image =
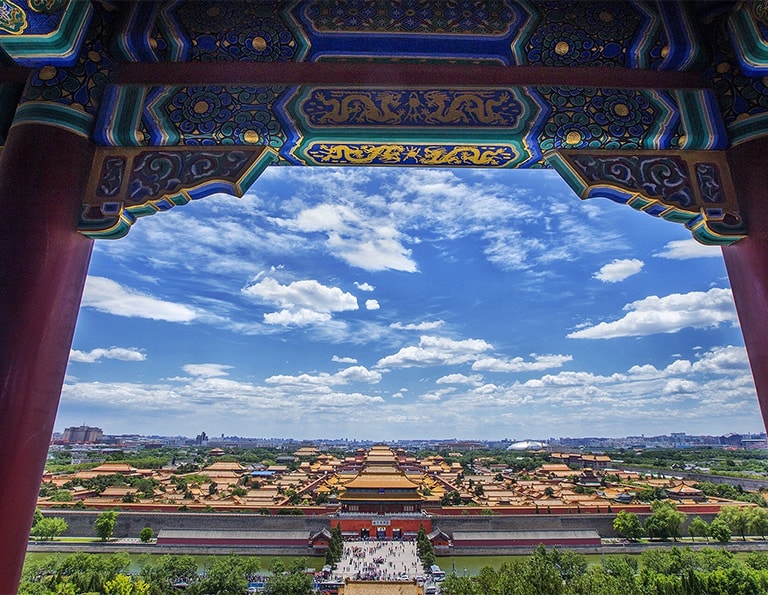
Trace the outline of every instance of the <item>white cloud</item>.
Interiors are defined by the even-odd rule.
[[[302,385],[331,387],[332,386],[345,385],[350,383],[359,382],[374,384],[379,382],[382,377],[380,372],[369,370],[363,366],[353,366],[332,374],[326,373],[322,373],[314,375],[310,374],[301,374],[296,376],[284,375],[277,375],[266,378],[265,382],[269,384],[288,386],[298,386]]]
[[[380,309],[380,305],[378,301],[374,299],[370,299],[365,301],[365,306],[367,310],[376,310]]]
[[[333,312],[357,310],[359,306],[355,296],[336,287],[328,287],[315,280],[302,280],[283,285],[271,277],[267,277],[243,289],[244,294],[265,303],[281,306],[283,310],[264,314],[264,322],[268,324],[281,325],[296,325],[301,326],[326,322],[330,320]]]
[[[436,380],[436,384],[464,384],[472,386],[479,386],[482,382],[482,376],[478,374],[468,376],[460,373],[455,373],[441,377]]]
[[[246,295],[260,299],[267,303],[272,303],[284,307],[303,306],[316,311],[331,312],[358,310],[358,304],[355,296],[336,287],[328,287],[314,280],[306,280],[294,281],[287,285],[282,285],[273,278],[266,278],[242,290]]]
[[[406,324],[399,322],[397,322],[390,324],[390,328],[398,330],[412,330],[421,332],[434,330],[444,325],[444,320],[436,320],[427,322]]]
[[[227,370],[232,369],[234,366],[214,363],[206,363],[202,364],[185,364],[182,369],[188,374],[197,377],[211,378],[224,376],[228,376]]]
[[[112,347],[108,348],[96,348],[86,352],[72,349],[70,351],[69,361],[80,363],[93,363],[97,362],[101,359],[111,359],[123,361],[132,361],[137,362],[146,360],[146,354],[135,348],[127,348]]]
[[[428,402],[433,401],[441,401],[443,397],[452,393],[456,390],[454,387],[446,387],[448,388],[439,389],[428,393],[422,394],[419,398],[419,400]]]
[[[105,313],[126,317],[133,317],[174,322],[189,322],[197,318],[195,311],[187,306],[162,300],[125,287],[110,279],[94,276],[87,276],[82,302],[82,306],[92,308]]]
[[[418,367],[442,365],[452,365],[464,363],[474,360],[481,354],[492,349],[492,345],[480,339],[453,340],[445,337],[421,336],[418,346],[410,346],[402,348],[395,354],[387,356],[379,360],[376,367]]]
[[[517,372],[536,371],[560,367],[567,362],[572,361],[573,357],[570,355],[541,355],[531,354],[532,361],[526,361],[521,357],[517,357],[510,359],[502,359],[492,357],[482,358],[473,363],[472,369],[478,371],[503,372]]]
[[[357,363],[357,359],[350,357],[342,357],[335,355],[332,356],[332,361],[338,363],[356,364]]]
[[[392,227],[375,228],[379,236],[371,239],[362,239],[362,237],[352,240],[337,234],[330,235],[327,244],[332,253],[352,266],[358,267],[368,271],[396,270],[406,272],[417,272],[418,268],[415,261],[410,257],[411,251],[400,244],[396,230]]]
[[[725,374],[737,371],[749,372],[750,368],[745,348],[741,346],[724,346],[722,347],[716,347],[707,352],[700,355],[700,359],[692,365],[692,370],[697,373],[706,373]]]
[[[684,260],[696,258],[722,258],[722,252],[719,246],[710,246],[704,245],[691,238],[690,239],[669,241],[660,252],[654,253],[654,257],[677,260]]]
[[[614,283],[622,281],[627,278],[640,272],[644,265],[643,261],[636,259],[614,259],[611,263],[604,265],[598,272],[594,274],[594,277],[603,282]]]
[[[372,292],[376,289],[373,286],[366,282],[354,282],[355,286],[358,287],[359,290],[367,292]]]
[[[663,297],[651,296],[628,304],[622,309],[628,313],[621,319],[611,322],[604,322],[568,334],[567,338],[590,339],[602,339],[633,336],[643,336],[661,333],[674,333],[685,327],[702,328],[716,327],[723,323],[737,324],[737,318],[730,289],[713,288],[706,292],[692,292],[685,294],[672,294]]]
[[[370,271],[393,270],[409,272],[417,272],[417,266],[411,255],[411,251],[401,244],[401,234],[385,214],[378,214],[369,209],[365,212],[347,204],[322,204],[302,210],[293,220],[278,220],[280,225],[304,232],[318,232],[326,234],[326,246],[333,255],[353,266]]]
[[[664,389],[662,389],[665,394],[693,394],[697,392],[699,388],[696,382],[690,380],[680,379],[671,379],[665,383]]]
[[[304,326],[312,324],[319,324],[330,321],[331,315],[326,312],[319,312],[305,308],[301,308],[296,310],[291,310],[285,309],[277,312],[265,313],[263,317],[265,324],[287,326]]]

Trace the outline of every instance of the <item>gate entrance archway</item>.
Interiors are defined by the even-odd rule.
[[[603,196],[688,228],[698,241],[722,245],[764,418],[768,417],[768,254],[765,129],[768,118],[768,21],[764,2],[564,2],[444,0],[360,3],[342,0],[284,2],[148,2],[5,0],[0,14],[1,88],[5,135],[0,167],[0,311],[3,332],[0,350],[0,506],[6,537],[0,550],[0,592],[15,591],[54,419],[93,238],[120,238],[141,218],[224,189],[240,195],[268,165],[407,165],[554,168],[582,198]]]

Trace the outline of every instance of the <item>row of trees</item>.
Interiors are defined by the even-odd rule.
[[[326,553],[326,564],[332,567],[342,560],[343,553],[343,539],[340,522],[335,525],[331,530],[331,535]]]
[[[32,538],[38,540],[51,540],[65,533],[68,529],[68,525],[65,519],[60,517],[45,517],[38,508],[35,512],[31,534]],[[114,511],[106,511],[98,515],[94,523],[94,529],[97,536],[103,541],[107,541],[113,536],[118,514]],[[139,536],[141,541],[145,543],[151,541],[154,537],[154,531],[149,527],[144,527]]]
[[[436,563],[436,559],[434,547],[428,536],[424,527],[420,525],[416,541],[417,555],[425,569],[428,569]]]
[[[241,594],[246,592],[249,580],[261,579],[261,566],[258,558],[231,555],[218,557],[206,568],[204,573],[199,573],[197,563],[192,556],[164,555],[144,564],[138,574],[129,574],[130,558],[124,553],[101,555],[78,553],[68,556],[53,556],[39,562],[29,564],[25,567],[19,591],[20,595],[78,595],[88,593],[99,593],[107,595],[177,595],[182,587],[187,595],[220,594]],[[279,561],[271,567],[272,575],[266,578],[265,594],[270,595],[313,595],[313,578],[305,572],[306,560],[302,559],[287,567]]]
[[[688,535],[692,538],[699,537],[712,538],[721,543],[729,542],[733,535],[740,535],[744,541],[747,534],[758,535],[764,538],[768,533],[768,510],[758,507],[724,506],[713,521],[709,524],[698,516],[692,519],[688,526]],[[676,540],[682,537],[682,529],[687,515],[678,511],[670,502],[654,501],[651,507],[652,514],[643,523],[635,513],[621,511],[613,521],[613,528],[619,535],[633,541],[645,536],[654,539],[666,540],[670,538]]]
[[[761,553],[748,554],[743,560],[738,560],[728,551],[710,548],[696,553],[688,548],[652,549],[645,552],[638,559],[627,556],[605,557],[600,564],[589,566],[583,556],[570,552],[548,551],[540,545],[530,557],[516,559],[496,569],[484,567],[476,577],[448,576],[440,588],[444,595],[650,595],[768,595],[768,556]]]

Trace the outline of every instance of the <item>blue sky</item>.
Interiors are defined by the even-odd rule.
[[[681,432],[689,434],[763,431],[757,403],[720,249],[696,244],[685,229],[600,198],[581,202],[553,172],[542,170],[269,167],[242,199],[219,194],[139,221],[124,240],[96,242],[55,429],[87,423],[111,433],[235,435],[257,437],[393,439],[410,438],[522,439],[567,436],[616,436]]]

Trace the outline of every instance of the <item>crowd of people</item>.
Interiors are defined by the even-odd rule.
[[[343,556],[337,567],[336,571],[344,577],[348,577],[356,580],[409,580],[418,576],[423,576],[424,570],[418,558],[415,542],[391,541],[362,541],[358,542],[348,542],[344,544]]]

